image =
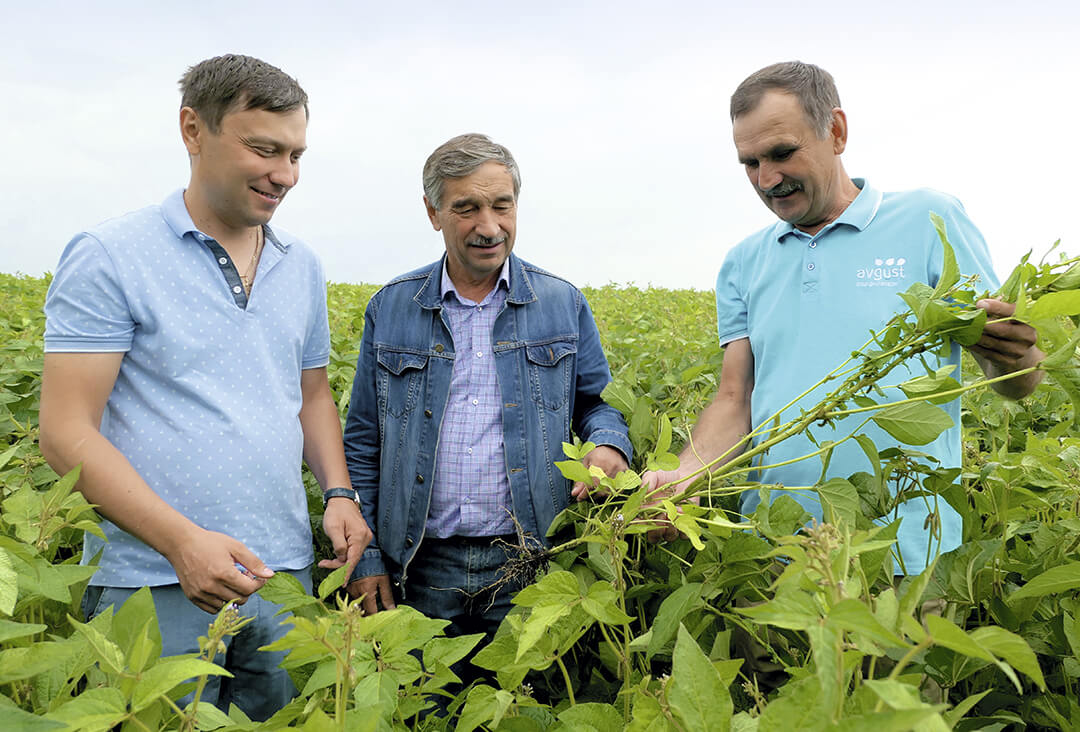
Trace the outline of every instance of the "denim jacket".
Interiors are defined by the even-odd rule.
[[[402,579],[424,536],[435,470],[436,447],[449,394],[455,347],[441,308],[442,260],[394,279],[373,296],[367,308],[359,358],[344,435],[345,450],[352,484],[359,494],[363,514],[376,537],[359,562],[353,579],[388,572]],[[583,440],[619,449],[629,461],[632,449],[621,413],[601,400],[601,391],[612,379],[592,313],[582,293],[568,282],[510,255],[510,286],[505,305],[495,321],[492,342],[501,397],[504,453],[515,517],[524,531],[542,540],[554,517],[570,503],[570,484],[552,463],[564,457],[560,443],[571,440],[571,426]]]

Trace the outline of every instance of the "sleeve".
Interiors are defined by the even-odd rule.
[[[742,248],[737,246],[725,258],[717,277],[715,292],[719,343],[722,348],[732,341],[749,337],[748,311],[742,285],[740,259]]]
[[[352,575],[351,580],[387,573],[377,539],[380,441],[376,386],[376,367],[374,345],[376,327],[375,322],[378,305],[378,294],[369,301],[366,311],[359,356],[350,399],[350,404],[343,435],[345,454],[352,485],[359,495],[361,511],[373,533],[372,541],[365,551]]]
[[[982,234],[968,216],[962,205],[957,199],[944,195],[942,200],[932,205],[930,209],[942,216],[945,222],[947,237],[953,249],[961,275],[978,275],[980,279],[975,286],[976,291],[988,290],[993,293],[999,289],[1000,283],[995,273],[987,244]],[[928,221],[927,225],[933,239],[930,258],[931,286],[935,286],[943,268],[943,250],[932,224]]]
[[[131,349],[136,325],[115,264],[99,240],[89,234],[80,234],[69,243],[62,254],[47,294],[45,305],[46,325],[44,339],[46,352],[126,352]]]
[[[330,333],[328,319],[327,296],[327,283],[321,263],[316,256],[313,262],[310,287],[311,291],[311,319],[305,339],[301,364],[302,369],[322,368],[329,364],[330,352]]]
[[[580,299],[578,322],[579,339],[576,360],[576,373],[573,422],[574,429],[583,440],[612,447],[620,451],[630,465],[632,458],[632,448],[626,423],[618,410],[604,401],[601,395],[603,390],[612,380],[607,360],[602,348],[598,330],[587,301],[580,292],[576,291],[575,296]]]

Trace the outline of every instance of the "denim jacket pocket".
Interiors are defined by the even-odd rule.
[[[386,413],[396,418],[412,411],[417,402],[422,386],[422,379],[429,355],[377,346],[379,398]]]
[[[525,349],[531,390],[535,401],[554,411],[561,410],[568,398],[577,346],[576,340],[559,340],[540,344],[526,345]]]

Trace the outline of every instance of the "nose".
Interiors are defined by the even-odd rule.
[[[498,237],[502,231],[498,218],[490,207],[484,207],[480,208],[476,222],[476,232],[481,235],[486,237],[493,238]]]
[[[268,177],[275,186],[279,186],[288,189],[296,185],[299,178],[299,161],[283,157],[278,160]]]
[[[783,181],[783,176],[776,165],[766,162],[759,162],[757,173],[757,179],[756,184],[760,191],[767,191],[779,184]]]

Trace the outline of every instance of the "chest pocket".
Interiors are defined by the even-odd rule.
[[[377,347],[377,351],[379,395],[380,405],[385,412],[392,417],[399,418],[412,411],[419,400],[419,395],[422,390],[424,376],[428,361],[428,355]]]
[[[567,340],[526,346],[526,352],[531,390],[535,401],[552,410],[561,410],[568,400],[575,355],[577,350],[576,341]]]

